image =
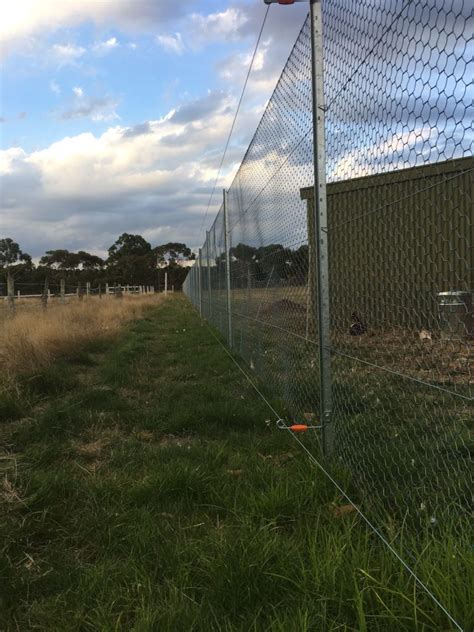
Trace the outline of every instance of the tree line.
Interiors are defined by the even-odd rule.
[[[6,283],[8,275],[12,275],[23,293],[36,293],[45,280],[52,286],[59,285],[61,279],[66,279],[68,286],[82,287],[89,283],[94,287],[108,283],[112,285],[144,285],[163,289],[166,271],[169,286],[180,290],[190,268],[183,266],[183,262],[194,260],[195,256],[185,243],[170,242],[154,247],[140,235],[123,233],[108,250],[108,257],[102,258],[84,251],[72,252],[66,249],[48,250],[36,266],[29,254],[22,251],[21,246],[10,238],[0,239],[0,294],[6,294]],[[234,287],[247,287],[249,282],[253,285],[269,282],[281,282],[299,286],[307,282],[308,262],[308,245],[302,245],[296,249],[285,247],[281,243],[258,247],[240,243],[230,249],[232,278]],[[225,266],[225,253],[221,253],[211,265],[211,275],[220,274],[221,267]],[[203,266],[207,265],[205,252],[203,254]]]
[[[273,284],[277,282],[292,285],[304,285],[307,281],[309,258],[309,250],[306,244],[300,246],[296,249],[286,247],[281,244],[270,244],[265,246],[255,247],[244,243],[240,243],[230,249],[231,266],[233,287],[247,287],[249,282],[254,287],[268,282]],[[225,261],[225,253],[217,259],[217,266]]]
[[[68,286],[82,287],[89,282],[93,287],[106,284],[115,285],[140,285],[153,286],[158,288],[164,284],[165,272],[168,276],[168,285],[180,290],[189,269],[183,266],[183,262],[192,260],[196,257],[184,243],[170,242],[154,247],[140,235],[123,233],[108,250],[108,257],[102,258],[84,251],[72,252],[66,249],[48,250],[35,265],[31,256],[22,250],[21,246],[11,238],[0,238],[0,273],[1,293],[6,294],[6,286],[9,277],[22,286],[22,292],[37,291],[38,285],[47,282],[51,285],[59,284],[62,279],[66,279]]]

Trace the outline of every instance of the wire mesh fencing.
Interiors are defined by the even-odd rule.
[[[448,529],[456,531],[459,547],[464,546],[472,510],[472,478],[470,470],[472,447],[474,360],[473,300],[474,282],[473,137],[471,7],[468,1],[327,0],[322,4],[327,200],[327,236],[329,244],[330,366],[320,368],[318,253],[319,236],[315,232],[311,20],[308,16],[229,191],[183,288],[203,317],[217,327],[289,418],[296,421],[319,419],[323,378],[330,379],[333,444],[328,461],[349,471],[361,505],[392,538],[401,524],[435,538]],[[318,431],[304,440],[317,449]],[[412,562],[422,554],[414,550]]]

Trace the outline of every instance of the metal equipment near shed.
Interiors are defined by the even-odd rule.
[[[469,337],[473,335],[472,293],[463,291],[448,291],[438,293],[439,303],[439,318],[442,337],[446,339],[457,339]]]

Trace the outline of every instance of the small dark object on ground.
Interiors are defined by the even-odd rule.
[[[352,336],[358,336],[367,333],[367,329],[365,325],[358,316],[355,312],[351,314],[352,319],[352,323],[349,331]]]

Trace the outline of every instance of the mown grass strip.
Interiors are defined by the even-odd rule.
[[[265,425],[269,413],[183,298],[174,297],[133,324],[115,342],[95,342],[36,377],[34,406],[0,425],[3,448],[0,526],[0,629],[178,631],[243,630],[444,630],[450,627],[426,595],[417,591],[398,563],[352,514],[335,517],[334,506],[343,502],[329,482],[309,465],[284,434]],[[447,605],[467,627],[472,621],[466,560],[460,559],[455,541],[431,544],[418,569],[433,577],[448,597]]]

